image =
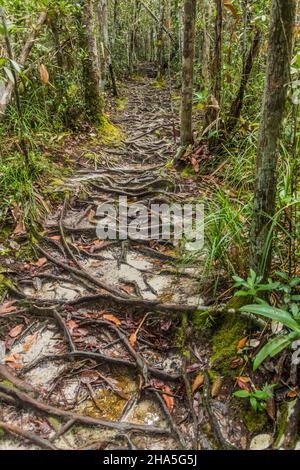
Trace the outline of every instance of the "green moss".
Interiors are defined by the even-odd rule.
[[[239,314],[226,313],[225,320],[221,327],[213,337],[213,355],[211,361],[214,368],[221,371],[225,375],[230,375],[231,370],[230,365],[232,360],[237,354],[237,350],[238,342],[245,336],[246,322]]]
[[[241,418],[242,418],[247,428],[250,433],[257,432],[261,432],[265,429],[268,424],[268,418],[265,412],[256,412],[251,408],[246,411],[242,410],[244,411],[241,414]]]
[[[188,178],[196,175],[196,174],[192,165],[187,165],[181,172],[181,176],[185,178]]]
[[[124,111],[128,102],[128,98],[117,98],[116,101],[117,109],[120,111]]]
[[[0,428],[0,439],[2,439],[5,435],[6,433],[4,429]]]
[[[214,322],[214,317],[212,313],[208,310],[204,312],[202,311],[197,311],[193,312],[192,317],[193,324],[196,331],[198,332],[202,332],[211,328]]]
[[[99,129],[100,133],[100,139],[101,143],[108,144],[118,144],[123,140],[124,136],[123,132],[117,127],[112,124],[106,116],[102,116],[100,120],[100,125]]]
[[[160,78],[156,80],[153,85],[155,89],[161,89],[166,87],[166,80],[162,78]]]
[[[279,417],[277,427],[277,435],[276,440],[274,446],[275,449],[281,447],[283,443],[283,437],[286,430],[287,425],[289,422],[291,413],[294,411],[296,400],[291,401],[286,403],[284,403],[280,406]],[[299,437],[297,433],[293,436],[293,441],[290,448],[293,449]]]
[[[180,348],[183,348],[185,344],[186,332],[186,330],[188,326],[188,315],[185,313],[182,318],[182,320],[180,328],[178,329],[177,338],[177,343]]]

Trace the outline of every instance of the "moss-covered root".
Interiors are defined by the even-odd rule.
[[[223,375],[229,375],[230,367],[233,358],[236,357],[238,349],[238,343],[245,335],[247,325],[247,321],[238,314],[234,314],[228,313],[223,324],[213,337],[213,355],[211,359],[211,364],[213,368],[221,371]]]
[[[296,445],[299,440],[299,436],[297,432],[299,422],[300,410],[300,400],[299,398],[295,400],[287,403],[285,403],[281,406],[280,411],[277,434],[277,438],[274,446],[276,449],[291,450],[295,449]]]

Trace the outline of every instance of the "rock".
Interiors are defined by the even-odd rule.
[[[259,434],[252,439],[250,446],[250,450],[264,450],[268,448],[272,445],[273,441],[273,437],[269,434]]]

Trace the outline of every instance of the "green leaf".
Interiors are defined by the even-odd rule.
[[[299,285],[300,283],[300,279],[298,276],[297,278],[293,278],[290,283],[291,288],[292,287],[295,287]]]
[[[246,398],[250,396],[251,394],[252,393],[245,391],[247,390],[240,390],[232,394],[236,397],[242,398]]]
[[[256,370],[268,356],[273,357],[277,355],[281,351],[291,344],[299,336],[295,333],[291,333],[291,334],[275,338],[267,343],[261,350],[256,357],[253,364],[253,369]]]
[[[9,80],[14,84],[15,84],[15,81],[14,76],[10,69],[6,67],[4,67],[4,70]]]
[[[255,397],[251,397],[250,400],[251,405],[255,412],[256,410],[257,412],[258,404],[258,403]]]
[[[13,60],[11,59],[10,58],[10,62],[17,73],[20,73],[21,72],[21,68],[19,64]]]
[[[272,397],[274,395],[270,392],[268,392],[261,390],[257,390],[255,393],[255,397],[260,399],[265,400]]]
[[[255,305],[250,305],[240,308],[240,312],[252,313],[258,315],[260,315],[279,322],[290,328],[299,332],[300,334],[300,324],[296,322],[290,314],[284,310],[269,306],[265,305],[259,305],[253,304]]]

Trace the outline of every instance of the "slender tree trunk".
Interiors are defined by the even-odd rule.
[[[129,74],[132,75],[133,71],[134,62],[135,48],[135,43],[136,33],[137,23],[139,8],[139,0],[135,0],[134,2],[133,23],[130,33],[129,48]]]
[[[163,68],[164,64],[164,31],[165,11],[165,7],[164,0],[161,1],[160,10],[160,23],[158,27],[157,48],[157,76],[158,78],[162,77],[162,76],[164,72]]]
[[[205,18],[202,32],[203,38],[202,36],[201,55],[201,77],[203,81],[203,84],[201,84],[201,88],[204,89],[208,83],[209,77],[209,66],[210,56],[211,40],[209,32],[209,28],[212,12],[211,3],[202,0],[201,5],[202,10],[203,8],[203,17]]]
[[[101,91],[101,76],[100,61],[98,53],[97,42],[95,32],[95,24],[93,6],[93,0],[85,0],[82,5],[82,11],[80,12],[79,25],[79,32],[80,44],[84,54],[82,62],[83,68],[83,76],[85,93],[86,113],[88,120],[93,123],[98,123],[103,113],[103,97]]]
[[[98,4],[98,14],[99,24],[101,31],[103,40],[104,48],[104,61],[105,65],[104,76],[106,78],[108,72],[111,79],[111,83],[114,96],[118,96],[118,92],[117,87],[113,65],[111,55],[109,34],[108,23],[108,4],[107,0],[100,0]]]
[[[252,268],[266,279],[271,266],[272,242],[272,221],[275,211],[275,206],[277,186],[277,146],[281,131],[284,114],[291,58],[293,29],[295,21],[296,0],[273,0],[272,5],[268,57],[267,72],[257,153],[256,180],[255,187],[254,214],[251,234],[252,242]]]
[[[237,124],[240,117],[242,111],[245,91],[247,86],[254,63],[256,57],[259,51],[259,47],[261,39],[261,31],[257,30],[245,61],[244,63],[241,81],[239,89],[237,94],[231,106],[228,120],[226,124],[226,129],[227,133],[231,133],[235,128]]]
[[[183,55],[182,80],[182,91],[181,114],[181,146],[186,146],[193,143],[192,122],[192,109],[193,89],[194,67],[195,43],[195,30],[196,8],[196,0],[185,0],[184,7],[184,32]]]

